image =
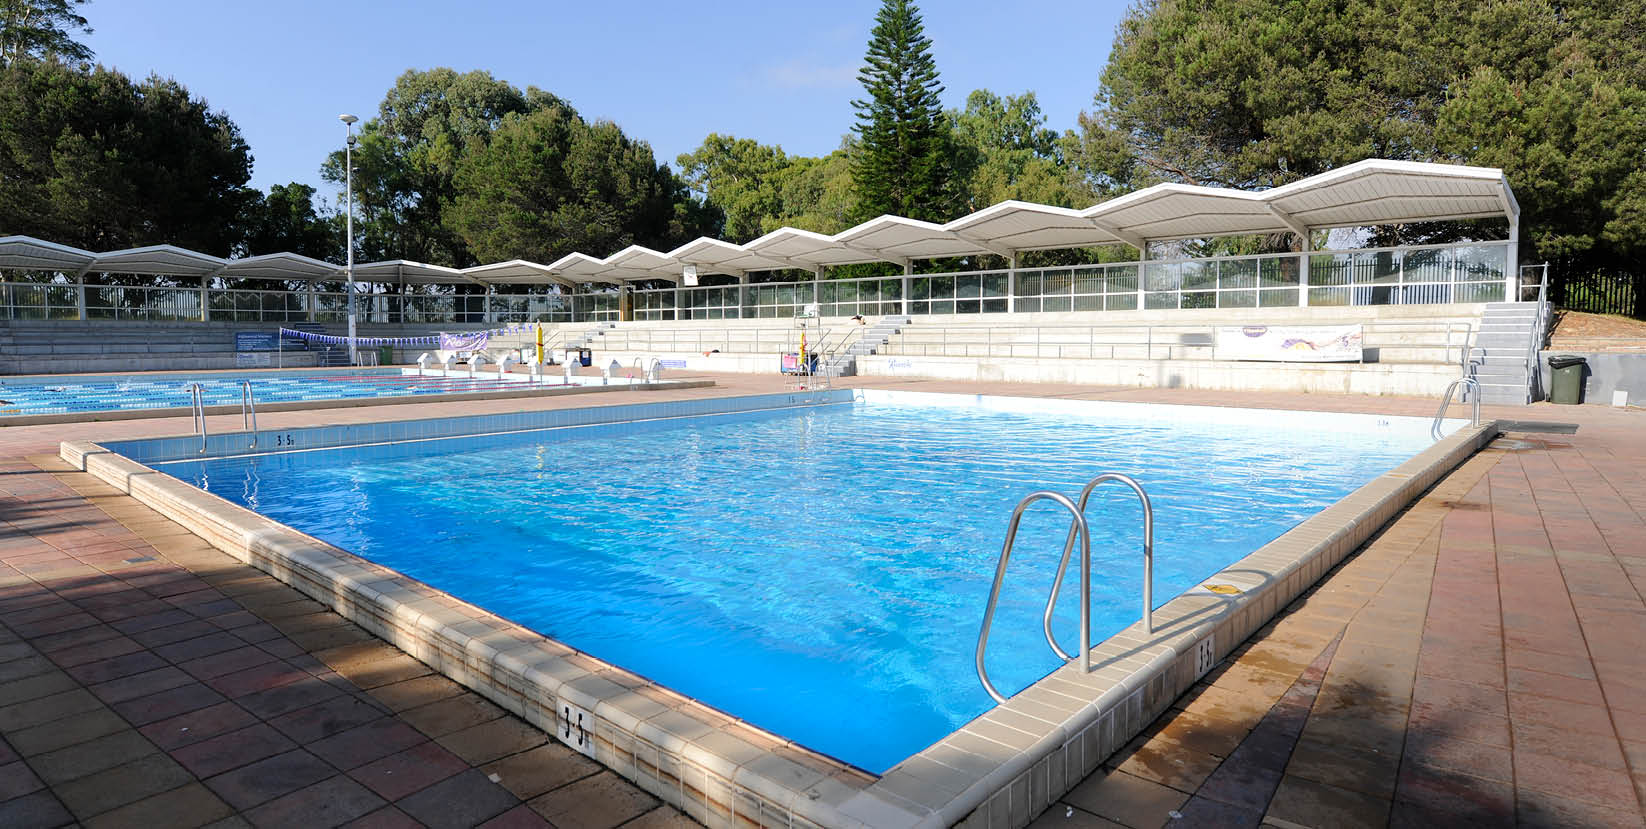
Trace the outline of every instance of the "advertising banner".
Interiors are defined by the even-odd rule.
[[[235,332],[235,352],[244,352],[275,351],[279,349],[278,335],[273,332],[243,332]]]
[[[439,349],[443,351],[449,351],[468,352],[484,350],[489,342],[489,332],[479,331],[480,332],[456,333],[444,333],[440,334]]]
[[[1216,332],[1215,359],[1232,360],[1318,362],[1357,362],[1363,359],[1363,326],[1357,324],[1330,326],[1261,326],[1219,327]]]

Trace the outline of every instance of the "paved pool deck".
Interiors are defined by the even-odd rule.
[[[1577,423],[1578,434],[1510,433],[1461,466],[1212,673],[1131,745],[1040,816],[1036,826],[1642,825],[1646,767],[1646,411],[1543,405],[1486,410],[1486,417]],[[265,826],[689,826],[687,818],[280,583],[218,552],[146,507],[56,460],[59,441],[186,434],[187,417],[0,428],[0,826],[248,825]],[[1433,416],[1433,400],[854,378],[855,384],[898,389]],[[717,388],[273,413],[262,416],[264,429],[779,391],[781,378],[696,374],[716,380]],[[210,417],[212,431],[238,429],[238,416]]]

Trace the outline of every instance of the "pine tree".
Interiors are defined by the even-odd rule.
[[[860,138],[853,157],[852,172],[862,219],[887,214],[934,221],[948,220],[954,201],[950,186],[949,128],[938,98],[943,89],[917,7],[908,0],[885,0],[876,18],[860,80],[868,94],[866,99],[851,102],[859,117],[853,128]]]

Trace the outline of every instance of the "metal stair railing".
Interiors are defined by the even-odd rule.
[[[1472,401],[1472,426],[1476,427],[1480,426],[1480,402],[1481,390],[1479,382],[1472,377],[1463,377],[1450,383],[1443,394],[1442,401],[1433,421],[1431,429],[1431,438],[1437,441],[1444,437],[1441,430],[1446,413],[1458,388],[1462,386],[1466,390],[1472,387],[1473,391]]]

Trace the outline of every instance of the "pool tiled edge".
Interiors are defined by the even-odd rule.
[[[1493,424],[1455,433],[1206,581],[1239,589],[1231,596],[1197,589],[1174,599],[1155,612],[1156,634],[1146,638],[1137,624],[1096,647],[1091,675],[1068,665],[877,778],[850,770],[412,580],[196,489],[92,443],[63,443],[61,457],[139,499],[229,553],[285,581],[433,667],[549,732],[564,735],[574,708],[595,715],[591,756],[708,826],[1023,826],[1148,724],[1197,679],[1430,486],[1497,433]],[[490,416],[492,432],[798,404],[794,396],[766,395]],[[306,447],[470,434],[476,417],[292,430]],[[147,462],[197,456],[197,436],[118,444]],[[233,454],[244,434],[230,433],[212,454]]]

